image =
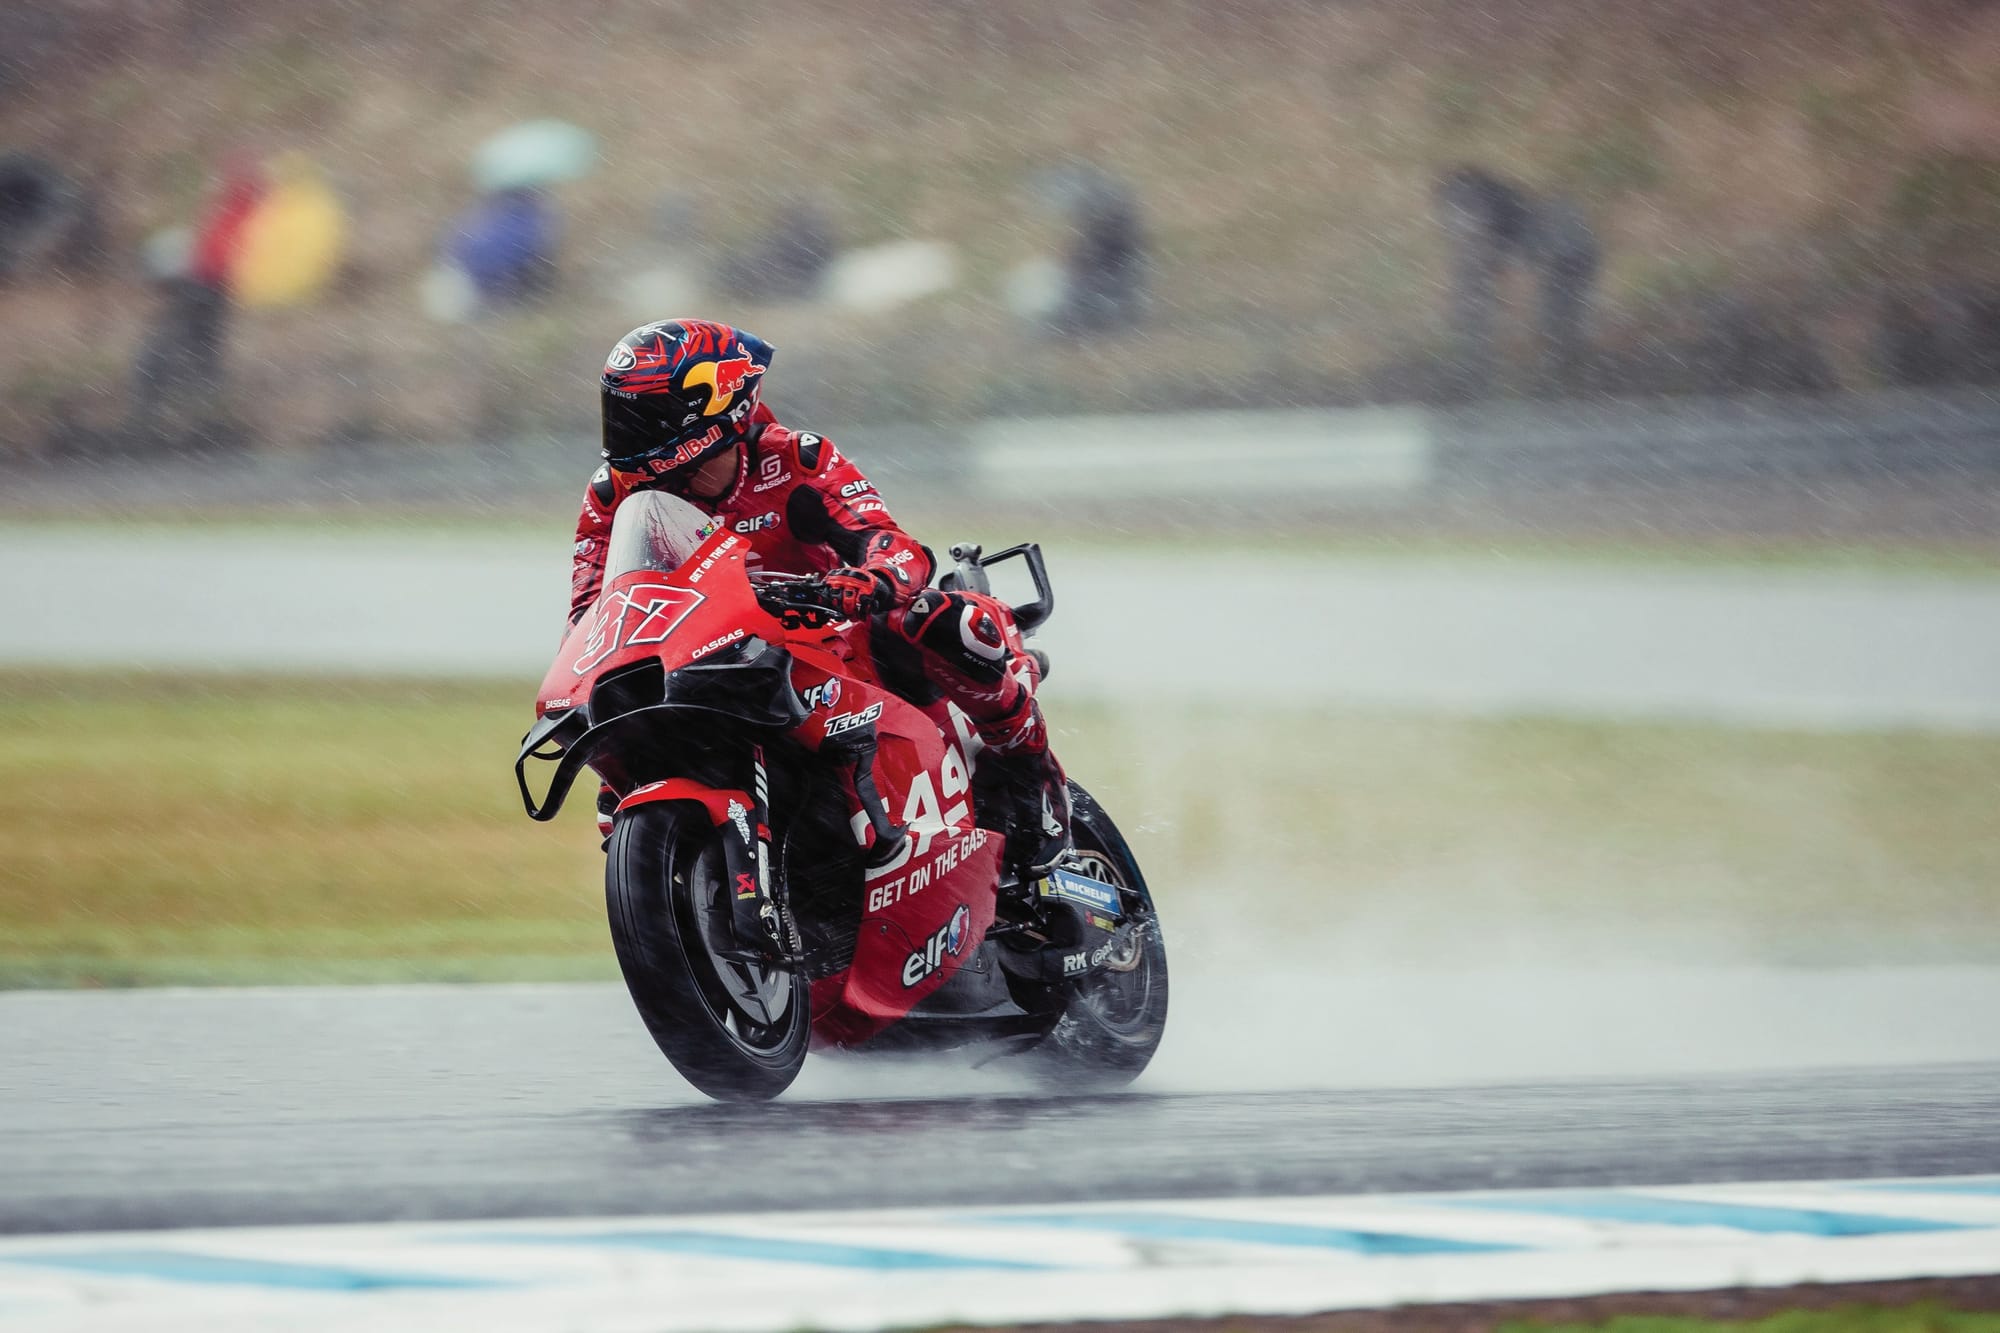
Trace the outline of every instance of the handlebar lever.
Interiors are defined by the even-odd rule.
[[[828,594],[819,579],[809,576],[798,577],[772,574],[753,577],[757,599],[766,611],[777,616],[787,628],[817,629],[846,619],[839,609],[827,603]]]

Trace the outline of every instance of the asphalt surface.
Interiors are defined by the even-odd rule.
[[[1703,1072],[1701,1055],[1655,1054],[1652,1064],[1685,1071],[1589,1080],[1575,1074],[1603,1063],[1582,1034],[1613,1040],[1620,1010],[1560,1019],[1577,997],[1550,997],[1548,1045],[1513,1050],[1504,1064],[1466,1065],[1467,1037],[1433,1044],[1431,1064],[1397,1063],[1336,1039],[1323,1011],[1296,1017],[1287,1040],[1229,1062],[1235,1029],[1183,1025],[1183,1039],[1129,1095],[1057,1098],[1027,1091],[1004,1069],[814,1057],[794,1094],[770,1106],[726,1107],[701,1103],[652,1049],[615,986],[6,994],[0,1004],[0,1231],[742,1210],[1267,1194],[1871,1177],[2000,1171],[2000,1054],[1970,1026],[1957,1042],[1924,1044],[1924,1009],[1903,1014],[1911,1041],[1852,1046],[1868,1067]],[[1442,1077],[1463,1066],[1491,1076],[1510,1066],[1529,1076],[1488,1084],[1369,1087],[1370,1079]],[[1719,1035],[1708,1064],[1771,1063],[1765,1051]],[[1821,1003],[1823,1040],[1806,1058],[1840,1054],[1829,1034],[1847,1025]],[[1923,1005],[1953,1007],[1976,997],[1963,987],[1926,993]],[[1984,1051],[1988,1058],[1929,1065],[1908,1060]],[[1658,1032],[1627,1030],[1628,1045],[1657,1044]],[[1417,1018],[1401,1034],[1421,1042],[1431,1030]],[[1857,994],[1857,1013],[1883,997]]]
[[[1685,717],[1811,726],[2000,728],[2000,580],[1935,574],[1463,559],[1363,559],[1314,554],[1115,553],[1067,544],[1062,532],[1042,533],[1060,608],[1039,641],[1055,659],[1051,695],[1145,700],[1150,704],[1255,697],[1304,704],[1634,717]],[[566,608],[567,544],[471,533],[345,530],[301,522],[298,528],[216,530],[0,525],[0,664],[410,672],[538,679],[549,663]]]

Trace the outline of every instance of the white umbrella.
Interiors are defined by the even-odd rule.
[[[486,139],[474,153],[471,168],[473,180],[483,193],[534,187],[583,177],[597,164],[597,144],[590,132],[562,120],[544,119],[517,124]]]

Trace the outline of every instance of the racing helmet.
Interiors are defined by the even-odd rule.
[[[728,325],[703,320],[671,320],[645,325],[624,336],[610,352],[601,375],[602,455],[613,470],[657,478],[687,473],[706,460],[736,445],[759,402],[762,378],[774,354],[768,343]]]

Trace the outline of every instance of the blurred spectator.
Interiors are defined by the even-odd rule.
[[[1543,202],[1532,215],[1524,248],[1538,276],[1537,332],[1540,373],[1545,392],[1573,389],[1585,358],[1588,313],[1601,257],[1594,230],[1576,208],[1561,199]]]
[[[211,204],[197,226],[188,277],[195,282],[226,293],[251,218],[270,187],[261,164],[245,155],[232,158],[225,166]]]
[[[195,447],[217,443],[226,433],[226,349],[232,309],[232,278],[248,226],[270,185],[258,162],[240,155],[226,165],[210,204],[196,228],[185,271],[162,275],[160,308],[135,364],[134,408],[127,432],[137,441],[157,446]]]
[[[96,198],[50,163],[29,153],[0,153],[0,282],[34,275],[38,271],[52,269],[71,271],[94,266],[101,257],[102,239]]]
[[[489,137],[474,151],[469,168],[481,199],[452,220],[442,241],[440,263],[424,280],[421,299],[432,317],[453,322],[469,318],[479,307],[519,303],[545,294],[553,286],[561,222],[546,189],[587,175],[597,163],[596,141],[590,133],[566,121],[543,119],[515,124]]]
[[[1579,210],[1562,199],[1542,199],[1481,168],[1467,165],[1447,173],[1437,184],[1434,202],[1452,248],[1450,312],[1455,388],[1460,395],[1479,396],[1491,391],[1496,369],[1495,323],[1501,277],[1510,261],[1527,263],[1538,281],[1537,350],[1540,380],[1547,389],[1572,388],[1585,356],[1588,313],[1600,257],[1595,233]]]
[[[1074,238],[1067,262],[1068,289],[1066,300],[1056,319],[1056,327],[1067,332],[1093,332],[1134,326],[1142,320],[1145,283],[1146,245],[1136,197],[1125,184],[1103,173],[1093,173],[1073,202],[1071,216]]]
[[[310,301],[324,291],[340,267],[348,226],[343,206],[316,166],[301,154],[288,151],[273,158],[267,172],[268,185],[235,239],[229,264],[227,287],[235,305],[246,308],[282,307]]]
[[[1522,190],[1478,168],[1465,166],[1446,174],[1436,189],[1436,205],[1450,245],[1452,267],[1448,315],[1451,335],[1454,387],[1465,396],[1480,396],[1490,390],[1495,366],[1494,325],[1499,298],[1498,283],[1507,261],[1526,235],[1532,205]]]
[[[1144,319],[1148,250],[1138,199],[1128,184],[1099,168],[1083,164],[1043,170],[1030,179],[1030,190],[1063,219],[1071,240],[1063,260],[1060,297],[1051,302],[1031,300],[1026,291],[1010,290],[1009,301],[1018,311],[1052,305],[1047,320],[1056,331],[1073,334],[1108,331],[1135,326]],[[1024,288],[1034,281],[1026,265],[1010,288]]]
[[[743,298],[754,300],[807,300],[817,295],[838,246],[835,230],[826,210],[807,200],[793,200],[782,206],[765,234],[745,250],[727,257],[720,266],[719,281],[724,290]]]
[[[447,261],[467,276],[481,304],[518,303],[545,293],[553,283],[555,250],[560,234],[560,223],[548,198],[538,189],[523,187],[499,191],[486,197],[453,220],[445,247]]]

